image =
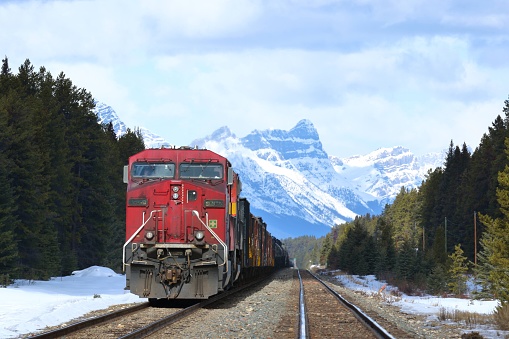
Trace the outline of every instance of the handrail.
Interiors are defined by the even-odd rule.
[[[125,272],[125,268],[127,265],[125,261],[125,251],[126,247],[139,233],[144,227],[147,223],[152,217],[152,214],[155,212],[161,212],[161,210],[152,210],[149,216],[146,221],[144,220],[143,224],[139,227],[137,231],[129,238],[123,246],[123,272]]]
[[[224,252],[223,264],[219,265],[217,267],[225,265],[227,260],[227,251],[228,251],[226,243],[223,242],[210,227],[203,222],[199,215],[199,212],[195,210],[192,210],[192,212],[202,224],[212,235],[219,243],[223,246]],[[228,271],[228,265],[226,265],[226,269],[225,273],[229,272]]]

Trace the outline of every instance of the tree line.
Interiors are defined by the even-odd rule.
[[[505,303],[509,301],[509,105],[509,100],[504,100],[503,115],[498,115],[481,139],[480,144],[471,152],[464,142],[461,146],[450,143],[442,167],[429,170],[419,189],[409,189],[402,187],[392,204],[386,205],[381,215],[375,216],[370,215],[360,216],[349,222],[334,226],[330,233],[320,239],[321,245],[318,251],[313,251],[313,263],[359,275],[373,274],[398,286],[405,292],[425,291],[433,293],[464,293],[466,286],[465,272],[474,272],[483,289],[478,294],[494,296]],[[297,239],[286,239],[285,243],[292,243]],[[301,262],[299,267],[306,267],[306,263]],[[314,244],[308,244],[307,248],[313,248]]]
[[[43,66],[37,71],[28,59],[19,67],[17,75],[12,72],[6,56],[2,61],[0,78],[0,278],[4,281],[14,278],[45,279],[54,276],[70,274],[74,270],[99,264],[119,270],[121,263],[121,249],[125,235],[125,186],[122,179],[122,169],[130,155],[144,149],[143,139],[139,130],[130,130],[124,135],[117,137],[111,124],[101,126],[94,111],[95,102],[90,92],[75,86],[62,72],[55,78]]]

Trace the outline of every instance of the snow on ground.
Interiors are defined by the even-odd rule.
[[[441,309],[451,313],[455,311],[462,311],[481,314],[492,314],[499,303],[497,300],[482,300],[464,299],[448,297],[446,298],[427,295],[425,296],[409,296],[398,291],[396,287],[388,285],[385,282],[376,280],[375,275],[361,276],[340,274],[334,277],[345,287],[349,289],[363,292],[369,295],[381,293],[387,302],[400,308],[401,312],[409,314],[417,314],[427,316],[429,320],[438,320]],[[473,331],[477,331],[486,338],[504,338],[509,332],[496,330],[495,327],[490,327],[482,325],[477,325],[474,329],[465,325],[464,332],[468,333]]]
[[[80,271],[76,271],[70,276],[52,278],[48,281],[38,281],[16,280],[14,284],[5,288],[0,288],[0,338],[14,338],[24,334],[31,333],[43,329],[47,326],[52,326],[61,324],[95,310],[103,309],[115,304],[147,301],[124,290],[125,284],[125,276],[114,272],[111,269],[97,266],[93,266]]]
[[[97,266],[93,266],[84,270],[76,271],[70,276],[53,278],[49,281],[34,281],[18,280],[12,285],[6,288],[0,288],[0,338],[14,338],[43,329],[47,326],[58,325],[79,317],[91,311],[102,309],[117,304],[147,301],[124,290],[126,276],[114,273],[111,269]],[[395,288],[377,280],[372,276],[363,277],[346,275],[337,275],[336,279],[340,280],[347,288],[362,291],[368,294],[379,292],[383,285],[387,285],[382,293],[387,297],[388,302],[399,307],[405,313],[426,315],[431,319],[437,319],[442,307],[450,311],[459,310],[484,314],[488,314],[493,312],[499,302],[491,300],[486,301],[428,296],[421,297],[404,295],[394,296]],[[478,331],[486,338],[499,338],[507,333],[490,328],[478,326],[477,328],[465,328],[465,332]]]

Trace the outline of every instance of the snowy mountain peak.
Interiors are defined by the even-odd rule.
[[[376,163],[384,161],[388,159],[403,158],[408,156],[413,157],[413,154],[407,149],[400,146],[397,146],[389,148],[380,148],[376,150],[365,155],[358,155],[343,159],[343,161],[347,163],[351,166],[359,166],[361,167],[366,166],[370,166]]]
[[[147,129],[143,127],[139,128],[142,134],[144,143],[146,148],[155,148],[168,147],[172,146],[171,144],[167,142],[164,138],[151,132]]]
[[[418,187],[429,169],[441,166],[443,162],[443,154],[439,153],[416,157],[407,149],[400,146],[378,149],[368,154],[345,158],[330,156],[323,150],[318,133],[311,121],[304,118],[288,131],[279,129],[255,130],[241,139],[234,135],[227,126],[223,126],[204,138],[191,141],[190,146],[198,146],[209,149],[228,158],[240,176],[243,184],[242,195],[248,198],[251,204],[253,214],[260,216],[269,224],[271,233],[278,238],[293,237],[303,235],[324,235],[329,231],[331,226],[353,219],[356,215],[378,214],[386,203],[390,203],[399,192],[402,186],[409,188]],[[96,111],[102,122],[110,122],[114,124],[117,135],[121,135],[125,128],[109,105],[98,104]],[[140,127],[146,147],[158,147],[168,144],[164,139]]]
[[[279,153],[281,158],[287,160],[299,158],[317,158],[326,159],[328,156],[323,150],[318,134],[312,123],[308,120],[301,120],[298,124],[289,131],[278,129],[260,131],[255,130],[241,140],[243,146],[254,151],[263,151],[265,149],[271,149]]]
[[[235,134],[231,132],[231,131],[227,126],[223,126],[212,133],[209,138],[213,140],[219,140],[227,138],[236,138]]]
[[[410,150],[401,146],[394,146],[396,147],[388,148],[380,148],[368,154],[372,156],[379,158],[384,158],[392,156],[396,156],[407,153],[410,153]]]
[[[295,127],[292,128],[288,133],[289,135],[294,136],[300,138],[302,138],[314,140],[319,140],[319,136],[317,131],[313,124],[310,120],[306,119],[303,119],[298,122]]]
[[[104,124],[108,124],[112,122],[114,130],[117,136],[122,135],[126,133],[127,129],[125,125],[119,118],[117,114],[112,107],[100,102],[96,102],[96,113],[99,119],[99,123]]]
[[[127,132],[127,128],[125,124],[120,120],[117,114],[113,108],[101,102],[96,101],[96,107],[95,111],[98,117],[99,123],[104,124],[109,124],[111,121],[116,135],[119,137],[123,135]],[[139,127],[140,131],[142,134],[145,146],[145,147],[150,148],[158,148],[163,146],[167,147],[171,145],[164,139],[160,136],[154,134],[147,129],[143,127]]]
[[[355,184],[355,189],[361,192],[369,193],[374,196],[380,201],[385,201],[390,202],[398,193],[401,187],[411,188],[415,188],[419,186],[424,178],[428,170],[441,166],[443,159],[440,153],[429,154],[423,157],[417,157],[409,150],[400,146],[389,148],[381,148],[362,156],[355,156],[347,158],[340,158],[331,156],[330,159],[337,173],[344,177],[347,181]]]

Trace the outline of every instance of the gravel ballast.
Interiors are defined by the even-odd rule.
[[[277,339],[296,338],[298,331],[298,321],[299,283],[296,269],[286,269],[278,272],[267,282],[230,297],[225,301],[209,306],[178,322],[154,334],[149,338],[273,338]],[[425,316],[401,313],[398,307],[392,305],[382,298],[376,296],[353,291],[340,286],[337,280],[331,277],[320,276],[331,287],[352,303],[361,308],[364,312],[391,332],[391,327],[397,327],[409,334],[405,338],[460,338],[464,331],[464,325],[453,323],[443,323]],[[103,311],[104,313],[114,311],[124,305],[118,305]],[[129,321],[140,321],[140,319],[132,319]],[[100,314],[96,310],[93,315]]]

